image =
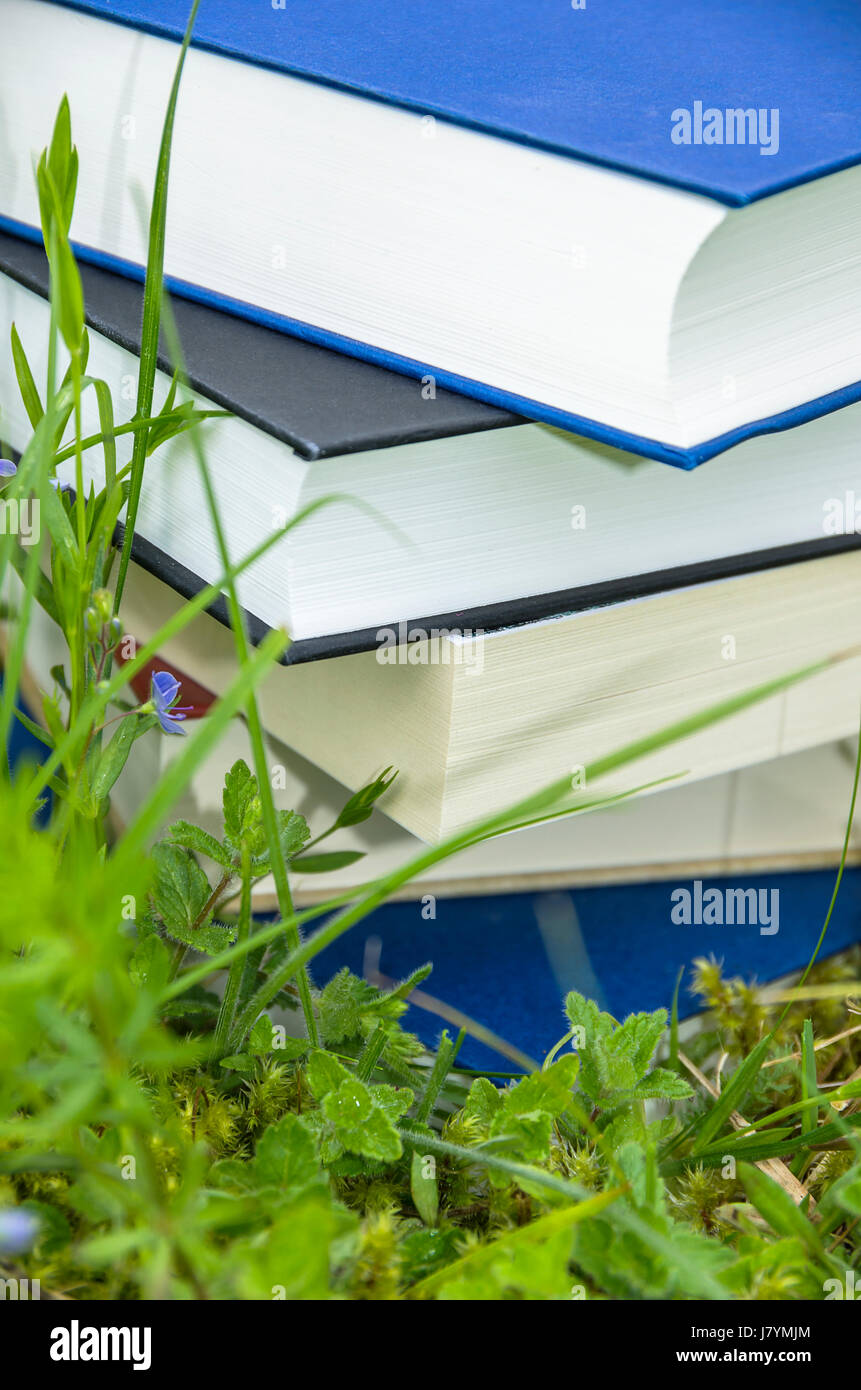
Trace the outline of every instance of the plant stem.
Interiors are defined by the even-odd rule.
[[[239,994],[244,967],[244,958],[239,956],[231,963],[227,984],[217,1019],[212,1050],[212,1059],[216,1061],[225,1054]],[[243,842],[241,854],[241,896],[239,920],[237,935],[237,944],[247,940],[250,933],[251,917],[251,869],[250,854],[247,845]]]

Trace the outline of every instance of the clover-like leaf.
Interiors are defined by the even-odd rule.
[[[356,1077],[350,1076],[335,1090],[328,1093],[322,1102],[322,1113],[333,1126],[335,1137],[349,1151],[368,1158],[391,1162],[399,1158],[402,1152],[402,1141],[386,1109],[377,1102],[370,1089]],[[400,1113],[412,1102],[410,1096]]]

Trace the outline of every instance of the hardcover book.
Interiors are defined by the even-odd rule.
[[[266,730],[352,790],[365,785],[389,764],[400,770],[386,800],[387,814],[425,841],[440,841],[564,778],[570,778],[570,803],[695,780],[853,734],[857,730],[861,637],[861,555],[857,551],[715,582],[488,634],[447,634],[349,656],[275,668],[259,687],[260,714]],[[593,783],[589,769],[598,759],[754,686],[847,653],[797,685]],[[236,674],[232,633],[204,612],[161,650],[165,660],[218,695]],[[180,602],[169,587],[136,566],[120,611],[126,631],[142,641],[153,638]]]
[[[689,468],[745,439],[821,416],[861,396],[861,122],[861,10],[848,0],[680,0],[656,7],[633,0],[574,7],[561,0],[412,0],[292,0],[286,5],[209,0],[201,7],[177,112],[165,268],[175,292],[620,448]],[[146,245],[132,190],[152,188],[162,118],[189,12],[189,0],[3,0],[5,154],[0,167],[0,217],[7,228],[35,237],[39,221],[29,162],[49,136],[45,117],[68,91],[82,168],[72,235],[83,257],[140,276]]]
[[[403,376],[190,301],[176,300],[176,319],[192,384],[201,406],[229,408],[235,418],[210,420],[202,429],[204,448],[232,557],[245,556],[298,511],[329,498],[240,577],[239,590],[255,638],[270,626],[285,625],[291,634],[288,662],[368,650],[432,631],[491,631],[856,548],[861,527],[857,461],[860,404],[783,433],[748,440],[690,474],[538,424],[442,390],[431,394]],[[148,459],[135,540],[135,558],[187,597],[222,571],[192,445],[183,435]],[[87,264],[82,276],[90,329],[89,371],[110,383],[120,424],[133,415],[141,309],[140,285]],[[48,337],[47,264],[39,246],[0,233],[0,318],[15,323],[38,378],[44,375]],[[11,349],[0,345],[0,440],[13,449],[23,449],[31,430],[15,377]],[[102,449],[93,446],[83,454],[87,481],[101,486]],[[86,437],[98,437],[100,426],[92,391],[84,395]],[[169,394],[170,366],[163,355],[155,406]],[[117,439],[120,463],[131,455],[128,434]],[[60,468],[73,483],[72,459]]]

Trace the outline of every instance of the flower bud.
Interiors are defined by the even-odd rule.
[[[100,588],[93,593],[92,600],[103,624],[107,624],[110,620],[113,612],[113,597],[109,590],[104,588]]]
[[[84,616],[84,627],[87,640],[92,643],[98,641],[102,627],[102,620],[96,608],[91,605],[87,609]]]

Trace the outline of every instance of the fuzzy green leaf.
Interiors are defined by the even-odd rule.
[[[225,842],[238,857],[245,842],[253,855],[265,848],[265,836],[262,832],[262,815],[257,782],[246,762],[241,759],[235,762],[226,775],[223,793],[223,810]]]
[[[687,1099],[693,1094],[692,1089],[680,1075],[658,1066],[638,1081],[633,1091],[633,1098],[638,1100],[647,1099],[661,1099],[674,1100]]]
[[[218,840],[200,827],[184,820],[179,820],[171,825],[168,832],[173,842],[204,855],[228,870],[235,864],[232,855]]]
[[[162,840],[153,847],[152,856],[155,869],[155,879],[152,892],[153,904],[170,938],[208,954],[217,954],[235,939],[235,928],[212,924],[210,914],[204,912],[211,890],[204,872],[185,848]]]
[[[371,986],[350,972],[345,966],[325,986],[319,998],[319,1015],[321,1035],[329,1046],[360,1036],[363,1006],[373,1002],[378,992]]]
[[[368,1087],[355,1076],[350,1076],[325,1096],[321,1107],[323,1114],[333,1127],[335,1138],[350,1152],[385,1162],[394,1162],[402,1153],[402,1141],[393,1121],[401,1116],[412,1104],[413,1094],[408,1090],[397,1091],[390,1087]]]

